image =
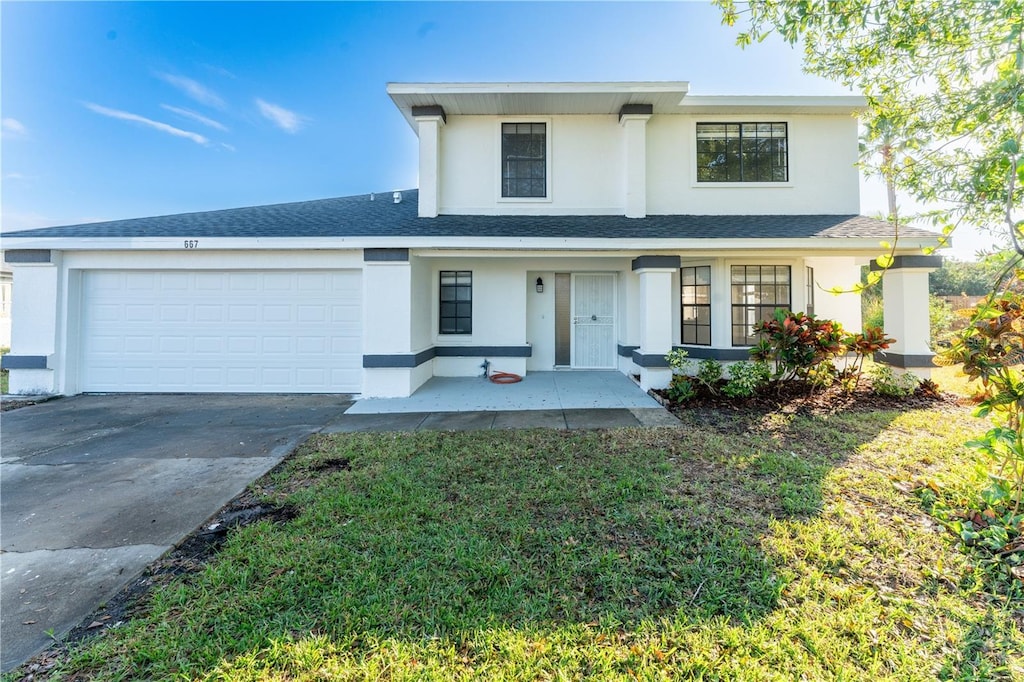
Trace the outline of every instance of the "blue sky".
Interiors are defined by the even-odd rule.
[[[562,81],[689,80],[693,94],[848,94],[841,86],[801,73],[800,52],[775,39],[743,50],[735,46],[735,30],[721,25],[719,11],[705,2],[531,2],[314,2],[310,3],[188,2],[44,3],[0,2],[0,89],[2,201],[0,209],[3,230],[294,201],[413,187],[416,183],[416,138],[384,91],[388,81]],[[884,209],[884,194],[871,188],[862,197],[862,212],[870,214]]]

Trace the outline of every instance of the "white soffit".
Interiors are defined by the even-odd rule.
[[[388,83],[387,92],[408,122],[415,128],[410,109],[415,106],[441,106],[447,115],[538,115],[583,114],[617,115],[624,104],[651,104],[655,113],[677,113],[679,104],[688,91],[688,82],[672,82],[540,83]]]
[[[866,109],[867,103],[863,96],[715,96],[687,95],[672,113],[689,114],[739,114],[764,112],[794,114],[829,114],[850,115]]]

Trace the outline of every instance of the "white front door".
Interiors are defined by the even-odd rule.
[[[615,273],[602,274],[572,274],[572,368],[606,369],[616,368],[615,325],[616,302],[615,297]]]

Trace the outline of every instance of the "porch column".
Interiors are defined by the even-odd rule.
[[[628,104],[621,108],[619,116],[620,125],[624,128],[625,140],[625,218],[646,218],[646,124],[653,112],[653,106],[648,104]]]
[[[364,249],[363,288],[363,397],[407,397],[423,382],[417,382],[417,377],[423,370],[418,368],[425,364],[429,372],[429,358],[419,358],[412,347],[412,272],[408,248]]]
[[[884,353],[876,354],[875,360],[902,369],[909,370],[921,378],[930,378],[933,353],[930,347],[930,331],[928,274],[941,266],[942,258],[938,256],[896,256],[892,266],[883,273],[884,332],[897,341]],[[873,263],[872,270],[882,269]]]
[[[633,360],[640,370],[640,383],[644,390],[667,387],[671,381],[672,371],[663,357],[672,349],[673,332],[672,325],[673,307],[678,301],[678,296],[672,286],[672,278],[680,266],[680,256],[639,256],[632,261],[632,269],[639,277],[640,348],[633,353]]]
[[[417,124],[417,131],[419,142],[419,196],[418,213],[419,217],[434,217],[438,216],[439,190],[439,160],[440,130],[447,120],[443,107],[436,106],[412,106],[412,115]]]
[[[59,252],[47,250],[26,249],[6,251],[4,256],[13,271],[11,352],[2,358],[2,366],[9,371],[9,389],[12,394],[52,394],[58,392],[55,374],[59,300]]]

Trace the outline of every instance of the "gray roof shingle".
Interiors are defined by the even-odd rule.
[[[370,194],[310,201],[25,230],[3,234],[4,238],[25,237],[35,238],[218,237],[522,237],[530,238],[689,239],[741,238],[746,239],[863,238],[892,239],[893,233],[890,223],[858,215],[652,215],[638,220],[618,215],[524,216],[444,215],[433,218],[417,217],[418,190],[405,190],[402,203],[394,204],[390,192],[378,195],[371,201]],[[901,237],[937,238],[938,234],[918,228],[903,227]]]

